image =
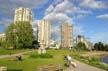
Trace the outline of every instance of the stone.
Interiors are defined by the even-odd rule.
[[[38,54],[45,54],[46,53],[46,49],[44,48],[39,48],[38,50]]]

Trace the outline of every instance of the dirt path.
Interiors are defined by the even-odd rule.
[[[83,63],[78,61],[76,61],[77,65],[78,65],[77,68],[75,68],[71,67],[64,71],[105,71],[105,70],[94,67]]]
[[[29,51],[27,51],[15,54],[9,55],[0,55],[0,59],[7,58],[7,57],[11,57],[19,55],[21,55],[32,52],[33,50]]]

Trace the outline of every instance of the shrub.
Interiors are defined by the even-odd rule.
[[[47,54],[34,54],[30,55],[30,58],[53,58],[53,55]]]
[[[65,67],[69,67],[69,64],[65,63],[64,65]]]
[[[99,58],[94,57],[93,56],[91,60],[94,62],[96,62],[100,61]]]

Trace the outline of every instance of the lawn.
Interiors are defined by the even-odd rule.
[[[37,68],[41,66],[52,64],[58,64],[62,66],[64,69],[64,64],[66,63],[64,59],[64,55],[70,54],[71,53],[67,50],[49,50],[46,52],[54,57],[52,58],[30,58],[30,55],[35,54],[37,55],[37,51],[34,51],[30,53],[28,53],[23,56],[23,60],[21,61],[14,61],[12,60],[16,57],[14,57],[2,59],[0,61],[0,66],[7,66],[8,70],[9,71],[38,71]]]
[[[0,59],[0,66],[6,66],[8,69],[8,71],[39,71],[37,69],[40,67],[52,64],[58,65],[62,65],[60,66],[64,69],[67,68],[63,65],[67,62],[64,60],[64,56],[66,55],[70,55],[74,58],[78,60],[88,64],[91,65],[101,68],[105,69],[107,68],[100,65],[97,63],[100,62],[95,59],[95,61],[93,60],[90,61],[86,58],[79,56],[82,54],[87,54],[92,52],[83,52],[85,51],[77,52],[78,51],[74,52],[75,51],[71,52],[68,50],[47,50],[47,54],[51,54],[50,55],[54,57],[52,58],[43,58],[39,57],[38,59],[38,55],[37,50],[34,51],[30,52],[32,53],[27,53],[22,56],[22,59],[24,60],[20,61],[14,61],[15,57],[8,58],[2,59]],[[30,56],[33,55],[33,58]],[[23,49],[22,51],[24,51]],[[98,64],[98,67],[97,65]]]
[[[26,51],[30,51],[32,49],[20,49],[14,50],[10,49],[12,50],[1,48],[0,49],[0,55],[5,55],[10,54],[14,54]]]

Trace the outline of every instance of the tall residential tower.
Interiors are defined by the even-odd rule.
[[[50,26],[51,28],[49,21],[47,20],[42,20],[38,22],[38,41],[41,45],[42,43],[45,44],[45,48],[49,47],[50,43],[50,39],[51,35]]]
[[[26,8],[20,7],[15,10],[14,22],[23,21],[29,22],[32,23],[33,17],[32,11],[28,8]]]
[[[67,23],[65,25],[64,23],[61,27],[61,47],[73,47],[73,26],[71,24]]]

